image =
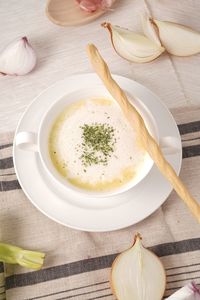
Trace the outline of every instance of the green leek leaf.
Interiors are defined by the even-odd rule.
[[[41,252],[31,251],[22,249],[22,248],[7,244],[3,243],[0,243],[0,261],[5,263],[14,264],[18,264],[24,267],[37,270],[41,268],[43,264],[45,256],[45,254]]]

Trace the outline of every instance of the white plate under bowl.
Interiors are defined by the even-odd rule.
[[[165,178],[160,173],[154,165],[152,169],[145,179],[132,189],[119,195],[115,195],[115,205],[109,206],[93,206],[91,196],[87,199],[78,194],[71,192],[65,190],[55,184],[44,171],[37,153],[29,152],[18,149],[14,142],[13,152],[14,164],[17,177],[23,190],[34,206],[47,216],[57,222],[76,229],[88,231],[108,231],[120,229],[136,223],[142,220],[151,214],[162,205],[172,190],[172,188]],[[77,84],[79,89],[91,89],[97,85],[103,85],[96,74],[83,74],[81,75],[75,75],[58,82],[40,94],[30,105],[23,115],[19,123],[15,134],[21,131],[30,131],[37,132],[41,118],[49,106],[59,99],[77,90]],[[123,76],[114,75],[115,79],[122,88],[142,101],[156,121],[158,128],[160,137],[169,136],[176,137],[179,141],[179,151],[174,154],[168,155],[167,158],[179,175],[181,166],[182,156],[181,140],[177,126],[171,114],[165,105],[160,101],[156,95],[140,84]]]

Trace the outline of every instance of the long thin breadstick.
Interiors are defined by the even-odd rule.
[[[141,116],[135,108],[130,103],[125,93],[113,79],[107,65],[99,53],[97,49],[92,43],[87,46],[87,51],[91,62],[96,72],[103,82],[107,89],[120,106],[125,115],[130,123],[135,129],[138,137],[141,144],[148,153],[155,163],[160,171],[170,182],[177,193],[182,199],[191,211],[200,224],[200,206],[197,202],[192,196],[187,189],[172,167],[167,161],[164,157],[157,143],[154,139],[149,133]]]

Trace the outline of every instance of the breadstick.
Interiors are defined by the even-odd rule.
[[[97,49],[92,43],[87,46],[87,51],[92,65],[94,69],[103,82],[107,89],[115,100],[117,101],[121,108],[131,125],[135,128],[137,136],[142,146],[148,153],[162,174],[166,177],[180,197],[185,203],[191,211],[200,224],[200,206],[197,202],[192,196],[184,185],[180,178],[179,178],[171,165],[167,161],[164,157],[161,150],[159,146],[152,136],[151,136],[146,127],[143,119],[136,109],[130,103],[125,93],[113,79],[107,65],[99,53]]]

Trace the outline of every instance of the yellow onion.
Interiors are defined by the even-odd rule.
[[[145,36],[121,27],[112,25],[109,23],[103,23],[102,26],[108,29],[110,33],[112,44],[116,52],[122,57],[132,62],[142,63],[149,62],[155,59],[163,53],[165,49],[154,42]]]
[[[161,21],[154,19],[152,19],[146,14],[142,16],[142,22],[144,34],[150,39],[159,45],[161,45],[165,48],[167,52],[173,55],[180,56],[190,56],[196,54],[200,52],[200,33],[191,29],[191,28],[173,22],[165,21]]]
[[[111,276],[111,286],[114,294],[118,300],[161,300],[164,294],[166,283],[166,277],[164,268],[159,258],[153,253],[147,249],[142,245],[140,233],[135,236],[133,247],[123,252],[117,257],[113,263],[112,267]]]

